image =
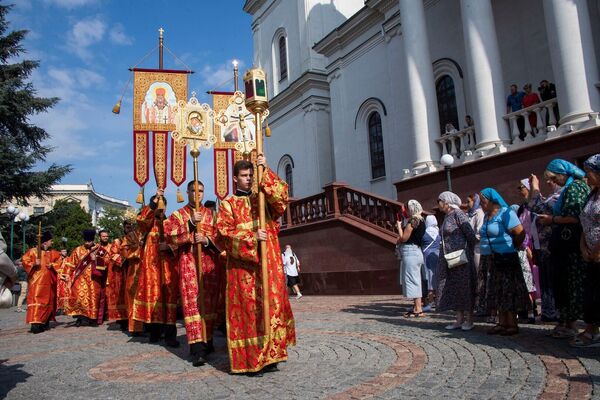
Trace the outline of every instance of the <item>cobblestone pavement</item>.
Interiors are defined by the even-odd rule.
[[[445,331],[443,327],[450,319],[448,314],[430,313],[425,317],[409,319],[401,317],[409,302],[397,296],[315,297],[304,296],[301,300],[292,299],[297,324],[298,345],[290,349],[289,361],[280,365],[280,371],[254,377],[228,374],[228,361],[223,336],[216,337],[217,352],[210,358],[210,363],[200,368],[193,367],[187,358],[187,345],[175,350],[147,343],[146,338],[132,338],[105,325],[97,328],[72,326],[68,317],[60,316],[53,330],[37,335],[28,334],[23,313],[0,309],[0,398],[15,399],[173,399],[177,398],[210,399],[343,399],[364,398],[387,399],[527,399],[600,398],[600,349],[573,349],[564,341],[546,337],[550,325],[524,325],[516,337],[501,337],[486,335],[489,324],[480,323],[470,332]],[[185,343],[184,328],[179,325],[180,340]]]

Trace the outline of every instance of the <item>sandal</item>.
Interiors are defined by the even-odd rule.
[[[417,312],[411,311],[404,314],[404,317],[409,318],[416,318],[421,317],[423,316],[423,312]]]
[[[592,335],[586,332],[584,332],[574,337],[574,338],[569,344],[573,347],[600,347],[600,333],[598,334]]]
[[[565,328],[557,330],[556,330],[552,333],[552,337],[554,338],[561,339],[569,339],[575,337],[578,333],[576,330]]]
[[[505,329],[502,325],[498,324],[497,324],[492,327],[493,328],[488,329],[487,334],[492,335],[499,334],[503,333]]]

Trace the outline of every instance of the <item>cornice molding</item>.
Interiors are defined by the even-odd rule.
[[[245,4],[244,4],[243,9],[247,14],[253,15],[262,7],[267,0],[246,0]]]
[[[311,90],[320,90],[329,93],[329,85],[326,73],[310,72],[305,73],[289,85],[286,89],[270,100],[270,112],[272,116],[276,116],[277,113],[281,111],[287,106],[298,100],[304,94]]]

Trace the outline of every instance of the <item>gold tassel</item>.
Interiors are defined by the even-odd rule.
[[[179,188],[177,188],[176,197],[177,195],[177,202],[179,203],[183,203],[185,201],[183,196]]]
[[[157,209],[160,210],[164,210],[166,208],[163,196],[160,196],[158,202]]]
[[[115,105],[112,110],[113,113],[116,114],[120,114],[121,104],[122,104],[122,100],[119,100]]]
[[[271,137],[271,130],[268,124],[268,120],[266,120],[265,123],[266,123],[265,134],[266,137]]]
[[[138,194],[136,199],[136,203],[144,205],[145,204],[144,197],[144,187],[142,186]]]

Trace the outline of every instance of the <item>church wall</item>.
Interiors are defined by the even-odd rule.
[[[514,0],[493,1],[493,8],[498,42],[500,51],[505,89],[505,95],[509,94],[509,86],[515,82],[521,91],[525,83],[532,83],[534,92],[536,91],[540,81],[546,79],[552,82],[554,81],[547,36],[543,5],[541,0],[530,0],[526,1]]]

